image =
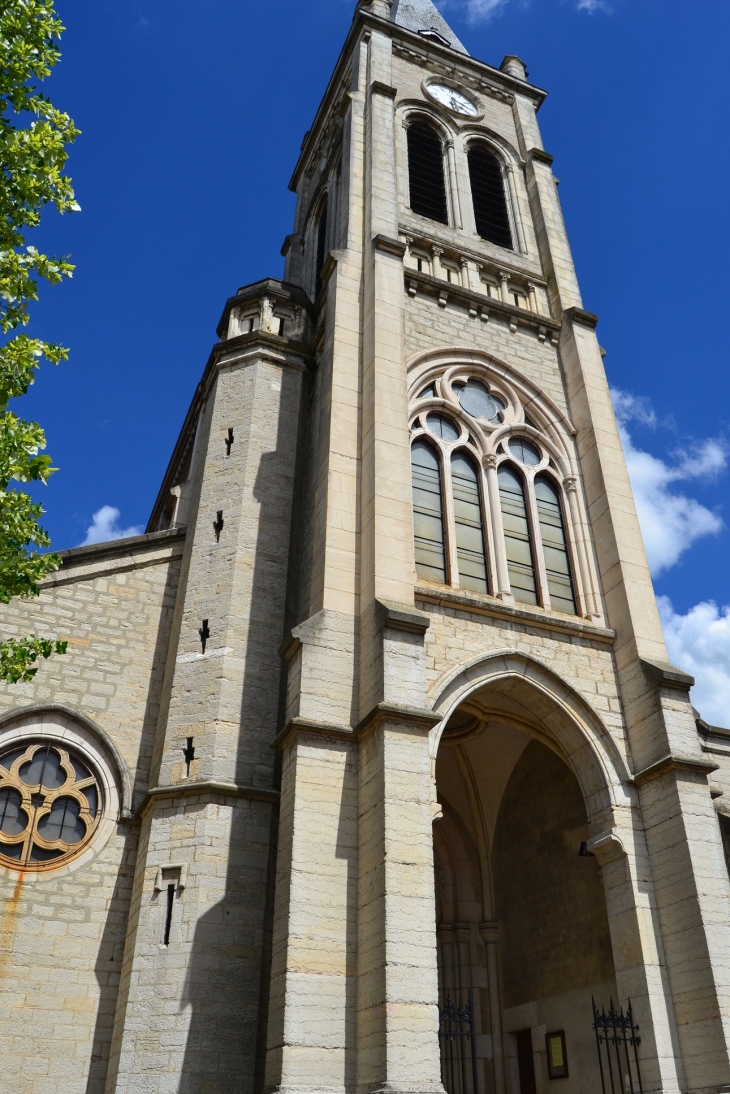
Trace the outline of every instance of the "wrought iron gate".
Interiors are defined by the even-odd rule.
[[[599,1011],[592,999],[594,1026],[603,1094],[626,1094],[643,1094],[638,1053],[638,1046],[641,1042],[638,1025],[634,1021],[631,1003],[629,998],[625,1015],[622,1008],[616,1010],[612,1000],[607,1014],[604,1007]]]
[[[460,1007],[448,996],[444,1006],[439,1007],[439,1033],[442,1082],[448,1094],[479,1094],[476,1048],[472,995],[469,990],[466,1006]]]

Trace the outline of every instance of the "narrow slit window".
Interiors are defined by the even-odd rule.
[[[416,571],[419,578],[444,584],[446,580],[441,479],[441,475],[438,457],[431,445],[418,439],[412,446],[412,475]]]
[[[510,466],[504,464],[499,468],[498,477],[509,577],[512,593],[517,601],[537,605],[537,593],[530,535],[523,484],[519,476]]]
[[[457,556],[460,588],[484,593],[488,592],[481,505],[478,477],[472,462],[465,453],[458,451],[452,455],[451,464]]]
[[[165,919],[163,935],[163,945],[169,947],[175,894],[175,884],[168,884],[166,891],[166,896]]]
[[[473,145],[468,152],[468,162],[473,204],[477,231],[480,237],[497,245],[509,249],[513,249],[513,244],[502,173],[498,160],[488,149],[481,145]]]
[[[321,272],[325,263],[326,255],[327,227],[328,205],[327,199],[325,199],[322,204],[319,214],[317,227],[316,246],[315,295],[317,296],[322,287]]]
[[[535,492],[551,607],[555,610],[569,614],[576,615],[575,598],[560,498],[557,489],[546,476],[538,476],[535,481]]]
[[[413,212],[444,224],[448,224],[448,217],[442,143],[436,131],[425,122],[417,121],[411,124],[407,131],[408,158],[410,193],[410,206]]]

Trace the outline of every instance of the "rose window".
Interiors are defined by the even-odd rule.
[[[0,755],[0,863],[32,869],[58,865],[76,855],[90,840],[99,823],[101,811],[101,790],[99,778],[76,752],[52,741],[9,745]]]

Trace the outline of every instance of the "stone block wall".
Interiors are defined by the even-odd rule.
[[[119,803],[108,834],[101,835],[92,853],[51,871],[10,871],[0,867],[0,993],[3,1003],[0,1013],[0,1092],[9,1094],[103,1094],[137,850],[139,809],[145,797],[184,535],[175,531],[65,552],[63,568],[45,582],[38,600],[14,601],[2,611],[3,634],[19,636],[28,633],[69,640],[68,654],[44,661],[31,684],[0,685],[0,734],[13,723],[16,712],[31,733],[47,719],[62,725],[76,716],[91,748],[117,753]]]

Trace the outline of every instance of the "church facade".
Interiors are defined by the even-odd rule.
[[[290,182],[297,197],[295,228],[284,244],[285,276],[245,286],[230,298],[144,536],[68,551],[38,598],[3,608],[4,633],[56,635],[69,641],[68,655],[43,662],[32,684],[0,686],[0,1094],[571,1094],[730,1091],[730,885],[724,852],[730,784],[730,732],[706,725],[690,705],[691,678],[668,661],[592,314],[584,309],[537,112],[545,97],[515,56],[494,67],[472,58],[429,0],[362,0]]]

